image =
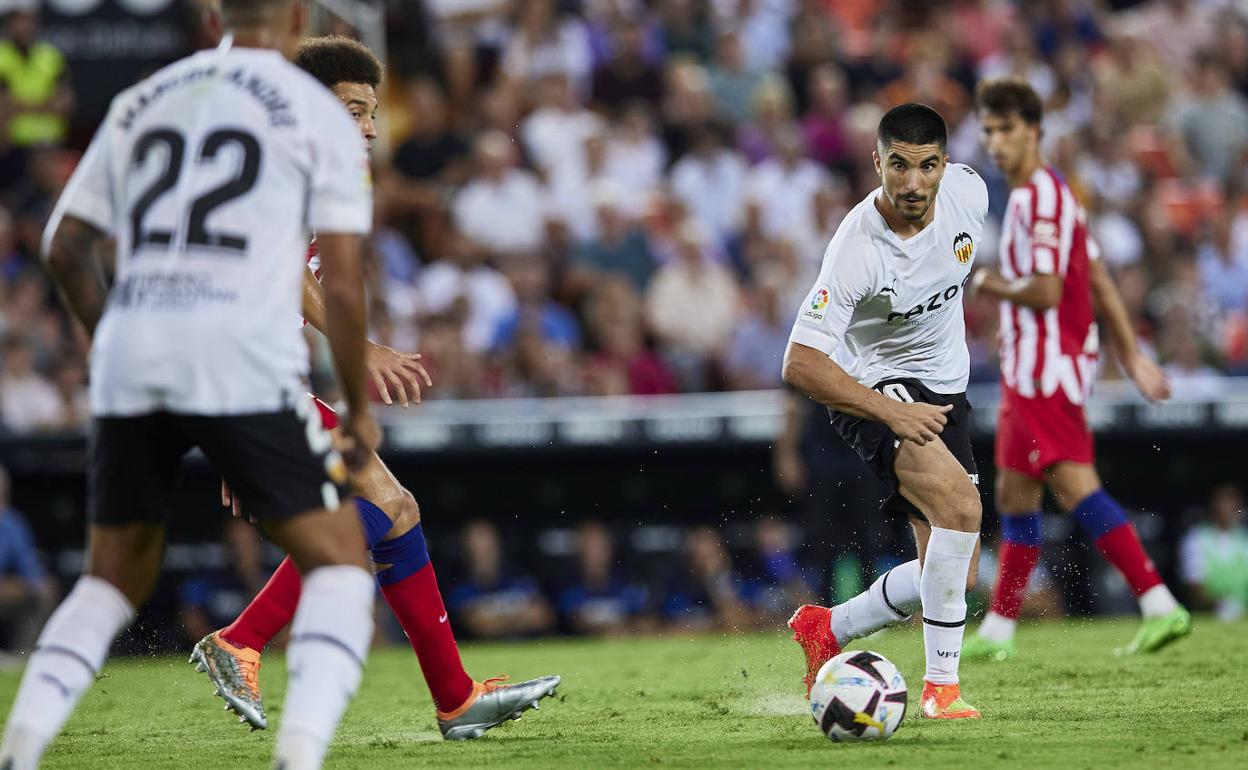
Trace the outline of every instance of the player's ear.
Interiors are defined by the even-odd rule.
[[[224,26],[219,5],[214,3],[203,8],[201,15],[203,27],[213,45],[218,44],[225,33]]]
[[[291,29],[296,38],[302,38],[308,26],[308,10],[306,0],[297,0],[291,4]]]
[[[874,166],[877,176],[882,176],[882,162],[881,155],[878,148],[872,151]]]

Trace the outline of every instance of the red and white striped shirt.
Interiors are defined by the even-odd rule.
[[[1001,272],[1006,279],[1013,280],[1035,274],[1057,275],[1064,280],[1060,303],[1046,310],[1035,310],[1003,300],[1000,304],[999,346],[1004,386],[1023,398],[1051,397],[1060,391],[1072,404],[1085,404],[1097,371],[1098,337],[1091,297],[1089,260],[1099,258],[1099,249],[1088,234],[1085,214],[1068,186],[1052,167],[1042,167],[1034,173],[1027,184],[1011,191],[1001,236]]]

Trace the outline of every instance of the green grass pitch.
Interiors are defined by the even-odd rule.
[[[363,684],[333,744],[327,767],[376,769],[405,767],[608,768],[934,767],[1191,768],[1248,767],[1248,623],[1224,624],[1200,618],[1192,636],[1155,655],[1115,660],[1110,650],[1131,638],[1133,620],[1025,624],[1020,632],[1021,658],[1004,664],[965,663],[962,668],[966,695],[986,716],[977,722],[933,723],[914,718],[914,705],[922,675],[921,635],[916,628],[893,630],[854,646],[880,651],[899,665],[911,688],[911,708],[901,729],[890,742],[834,745],[819,734],[802,700],[800,649],[782,633],[604,640],[566,640],[464,645],[468,669],[479,677],[506,671],[518,679],[554,672],[565,677],[557,699],[474,742],[453,744],[440,741],[427,692],[410,651],[394,647],[373,653]],[[275,731],[249,733],[210,694],[210,685],[181,659],[163,658],[112,662],[45,758],[44,768],[242,769],[268,767]],[[261,674],[271,721],[279,721],[284,672],[280,654],[267,655]],[[7,711],[18,682],[16,673],[0,675],[0,702]]]

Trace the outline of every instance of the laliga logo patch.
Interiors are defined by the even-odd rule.
[[[955,256],[961,264],[966,264],[970,259],[974,245],[971,236],[965,232],[961,232],[955,238],[953,244],[953,250]]]
[[[828,286],[819,286],[811,296],[807,307],[803,310],[802,317],[807,320],[813,321],[819,323],[823,322],[826,316],[826,309],[829,303],[830,295]]]

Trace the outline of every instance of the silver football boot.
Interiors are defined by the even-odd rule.
[[[504,678],[493,678],[481,683],[473,701],[463,712],[445,719],[439,714],[438,725],[445,740],[467,740],[481,737],[486,731],[510,720],[517,720],[528,709],[539,709],[539,700],[555,695],[562,678],[558,674],[513,684],[501,684]]]
[[[195,645],[189,661],[201,672],[205,673],[216,688],[215,694],[220,696],[226,701],[225,710],[232,710],[239,715],[239,723],[248,723],[253,731],[267,728],[267,721],[258,684],[258,672],[260,664],[260,652],[247,648],[238,648],[219,638],[217,632],[206,636]]]

